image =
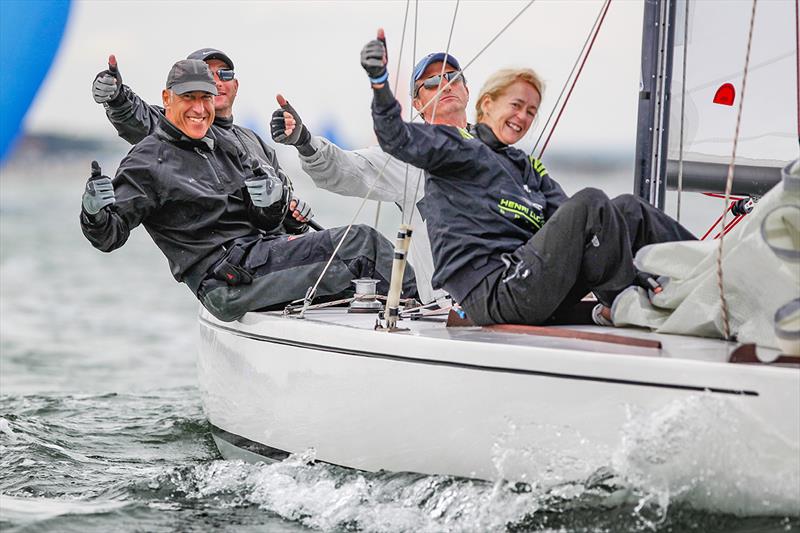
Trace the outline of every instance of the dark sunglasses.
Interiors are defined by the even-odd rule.
[[[233,69],[217,69],[217,75],[220,80],[225,82],[230,81],[234,79],[235,74]]]
[[[430,90],[437,89],[441,83],[443,77],[448,82],[454,79],[458,76],[458,81],[464,82],[464,78],[460,71],[455,71],[447,72],[442,75],[436,75],[426,79],[421,84],[416,87],[414,97],[418,97],[420,89],[423,87]]]

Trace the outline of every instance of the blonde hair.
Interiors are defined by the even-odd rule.
[[[514,83],[519,80],[525,81],[534,87],[541,97],[543,96],[544,84],[536,72],[529,68],[521,68],[517,69],[507,68],[498,71],[491,75],[484,84],[476,101],[477,121],[480,122],[483,116],[482,104],[487,97],[494,101]]]

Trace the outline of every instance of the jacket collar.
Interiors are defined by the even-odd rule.
[[[214,125],[218,126],[226,130],[232,129],[233,125],[233,117],[232,115],[229,117],[225,117],[215,116]]]
[[[201,150],[209,152],[214,150],[216,139],[210,127],[204,138],[198,139],[193,139],[187,136],[163,115],[160,118],[156,134],[163,139],[173,143],[182,148],[191,149],[199,148]]]
[[[479,123],[470,127],[470,132],[479,138],[482,142],[495,151],[500,151],[508,148],[508,145],[498,140],[491,128],[487,125],[483,123]]]

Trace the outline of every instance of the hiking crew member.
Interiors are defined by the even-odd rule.
[[[394,203],[407,215],[413,211],[412,224],[414,231],[410,246],[409,260],[414,265],[421,301],[428,303],[446,296],[445,291],[432,289],[433,263],[427,225],[414,204],[422,192],[421,170],[390,156],[377,145],[352,151],[343,150],[325,138],[311,135],[297,112],[282,96],[277,96],[279,107],[273,114],[271,129],[273,141],[296,146],[304,170],[319,187],[345,196],[365,197],[374,183],[369,199]],[[469,93],[465,80],[461,77],[443,91],[438,103],[431,102],[439,87],[446,84],[449,77],[460,71],[458,59],[444,53],[432,53],[422,58],[414,67],[410,84],[413,108],[421,111],[422,118],[428,123],[445,124],[462,128],[467,126],[466,108],[468,103]],[[444,81],[441,76],[443,64],[446,63]],[[381,48],[369,52],[372,54],[383,52]]]
[[[230,134],[233,143],[249,157],[258,161],[261,167],[271,167],[286,180],[274,150],[265,144],[261,138],[252,130],[233,123],[233,105],[238,92],[239,80],[235,78],[234,64],[228,55],[219,50],[211,48],[202,48],[190,54],[187,58],[205,61],[214,76],[217,94],[214,98],[215,117],[212,128],[219,137],[223,132]],[[112,55],[109,59],[109,68],[97,74],[93,82],[92,91],[94,100],[104,106],[108,119],[118,132],[119,136],[132,144],[136,144],[148,135],[154,132],[164,114],[164,108],[147,104],[127,86],[123,84],[116,58]],[[293,198],[287,219],[293,218],[301,222],[307,222],[313,218],[310,206],[305,202],[297,198]],[[290,219],[285,230],[296,233],[296,225]],[[308,228],[303,226],[303,232]]]
[[[165,111],[153,133],[141,140],[122,161],[113,181],[102,174],[95,162],[82,199],[81,226],[85,236],[98,249],[109,252],[124,245],[132,229],[142,223],[170,264],[175,279],[186,284],[204,305],[219,320],[233,321],[248,311],[278,306],[302,297],[318,277],[345,228],[289,236],[283,228],[292,190],[271,167],[263,167],[246,156],[226,133],[210,128],[214,118],[213,96],[218,92],[206,63],[199,60],[181,60],[172,67],[162,97]],[[388,291],[393,246],[371,227],[354,226],[316,291],[321,297],[351,293],[351,280],[368,276],[379,280],[379,290]],[[403,286],[413,292],[413,273],[408,273]]]
[[[426,171],[425,198],[418,204],[429,228],[435,264],[434,287],[444,287],[464,308],[476,324],[508,323],[541,324],[569,309],[589,291],[594,291],[601,303],[609,307],[618,293],[635,282],[636,274],[632,255],[644,244],[694,238],[688,231],[666,215],[633,195],[624,195],[612,201],[599,189],[584,189],[569,199],[541,162],[510,145],[522,139],[535,119],[541,99],[541,81],[531,69],[501,70],[488,79],[476,103],[478,124],[473,128],[405,123],[401,117],[401,109],[386,81],[385,57],[378,53],[365,57],[362,51],[362,64],[372,83],[374,95],[372,110],[375,129],[381,147],[387,152]],[[381,40],[373,40],[364,50],[382,46]]]

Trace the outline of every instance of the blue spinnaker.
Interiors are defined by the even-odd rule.
[[[0,5],[0,163],[4,162],[20,132],[23,120],[54,59],[64,32],[70,8],[70,0],[1,0]]]

